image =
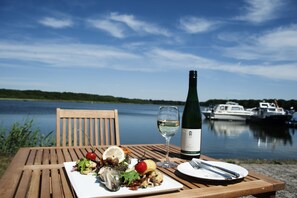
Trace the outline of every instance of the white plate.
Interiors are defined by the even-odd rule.
[[[177,166],[178,171],[186,175],[202,179],[213,180],[226,180],[226,178],[209,170],[204,169],[202,168],[198,169],[194,169],[189,163],[190,162],[186,162],[181,164]],[[248,171],[244,168],[240,166],[233,164],[223,162],[213,161],[207,161],[207,163],[225,168],[231,170],[240,174],[240,177],[238,178],[233,178],[236,179],[240,179],[247,176],[248,175]]]
[[[64,165],[65,168],[70,181],[78,197],[84,198],[91,197],[116,197],[135,196],[148,194],[166,192],[173,191],[181,189],[183,185],[169,177],[165,175],[164,176],[162,184],[159,186],[143,189],[139,189],[135,191],[130,190],[126,187],[122,187],[119,191],[113,192],[106,190],[100,183],[92,173],[85,175],[80,174],[78,171],[71,171],[76,162],[65,162]],[[131,165],[131,166],[135,165],[136,159],[133,159]]]

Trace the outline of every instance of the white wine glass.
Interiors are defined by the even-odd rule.
[[[156,166],[167,168],[173,168],[177,166],[177,164],[173,162],[170,162],[169,157],[169,147],[171,138],[176,134],[180,125],[180,116],[178,108],[175,106],[161,106],[158,113],[157,120],[157,124],[160,134],[165,138],[166,142],[166,160],[162,162],[158,162]]]

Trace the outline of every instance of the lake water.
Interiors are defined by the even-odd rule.
[[[56,108],[91,109],[118,109],[119,113],[119,121],[121,140],[121,144],[134,144],[157,143],[165,143],[164,139],[158,132],[156,122],[156,116],[159,105],[118,104],[102,103],[66,102],[29,101],[28,101],[0,100],[0,128],[10,128],[13,123],[18,122],[23,123],[26,118],[33,119],[34,127],[39,128],[42,132],[47,133],[51,131],[55,131],[55,120]],[[297,159],[297,130],[293,128],[283,127],[266,127],[248,124],[244,122],[220,121],[213,121],[203,120],[202,131],[202,153],[217,158],[259,159]],[[172,139],[171,143],[180,146],[180,128],[178,132]],[[182,114],[183,107],[181,105],[179,108]]]

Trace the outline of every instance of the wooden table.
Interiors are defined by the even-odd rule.
[[[87,151],[90,151],[90,147],[36,147],[31,148],[21,148],[17,153],[6,171],[0,181],[0,197],[6,198],[11,197],[40,197],[44,198],[49,197],[76,197],[75,193],[68,179],[67,175],[63,166],[63,162],[74,161],[84,156]],[[160,168],[159,170],[183,184],[183,188],[178,191],[168,193],[148,195],[147,197],[212,197],[236,197],[248,195],[252,195],[264,197],[274,197],[276,192],[285,188],[285,183],[263,175],[258,174],[249,170],[249,175],[242,180],[234,182],[212,182],[186,176],[175,169],[168,169]],[[155,144],[141,145],[126,145],[132,152],[132,158],[139,158],[146,150],[146,157],[157,161],[164,158],[165,149],[164,145]],[[178,163],[182,163],[186,161],[181,159],[179,154],[180,148],[171,144],[171,156],[172,160]],[[106,146],[95,149],[97,156],[100,156],[107,147]],[[200,157],[207,160],[215,160],[205,156]]]

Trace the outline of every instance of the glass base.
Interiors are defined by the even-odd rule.
[[[178,166],[178,164],[173,162],[163,161],[165,162],[158,162],[156,163],[158,167],[169,168],[174,168]]]

